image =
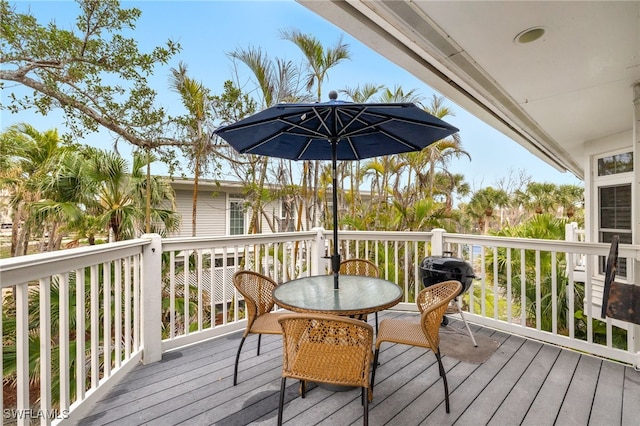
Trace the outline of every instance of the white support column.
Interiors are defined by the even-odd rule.
[[[157,234],[146,234],[141,237],[151,239],[151,244],[147,245],[143,248],[141,298],[141,313],[143,360],[142,362],[146,364],[162,360],[161,329],[162,282],[161,269],[162,243],[161,237]]]
[[[640,80],[633,85],[633,106],[634,110],[633,137],[633,145],[634,167],[633,182],[631,190],[631,203],[633,219],[632,226],[632,243],[635,245],[640,245],[640,149]],[[640,369],[640,326],[632,324],[630,324],[628,340],[628,346],[634,350],[638,355],[638,359],[636,367]],[[632,282],[640,286],[640,259],[635,258],[633,268],[627,268],[635,273]]]
[[[444,233],[447,231],[444,229],[436,228],[431,231],[433,235],[431,242],[431,256],[439,256],[443,255],[444,251]]]

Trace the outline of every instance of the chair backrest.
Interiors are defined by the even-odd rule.
[[[355,258],[351,259],[345,260],[340,263],[340,273],[347,275],[359,275],[378,278],[380,273],[376,264],[366,259],[361,259]]]
[[[439,347],[439,331],[442,320],[449,304],[459,293],[462,288],[461,281],[450,280],[426,287],[419,293],[416,302],[421,313],[421,322],[423,331],[429,342],[431,347],[434,351]]]
[[[365,322],[343,316],[320,314],[284,314],[278,320],[283,330],[283,377],[293,378],[348,386],[369,387],[370,379],[369,375],[372,358],[373,327]]]
[[[276,282],[270,278],[257,272],[245,270],[241,270],[234,273],[233,280],[234,285],[244,298],[249,327],[257,317],[272,310],[274,306],[273,291],[277,286]]]

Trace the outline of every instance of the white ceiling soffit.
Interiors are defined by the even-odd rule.
[[[449,99],[518,142],[532,153],[560,170],[568,170],[582,179],[584,161],[582,144],[586,141],[631,128],[631,102],[631,84],[640,72],[640,58],[639,11],[639,2],[627,2],[611,12],[607,2],[591,2],[574,7],[575,2],[541,2],[375,1],[329,1],[297,0],[302,4],[338,26],[387,58],[410,72]],[[517,33],[534,25],[548,25],[560,41],[543,39],[544,45],[520,46],[512,41]],[[615,46],[620,53],[615,56],[618,63],[600,64],[602,69],[609,68],[617,70],[598,73],[586,68],[593,65],[594,51],[613,51]],[[601,116],[603,123],[597,125],[591,116],[608,108],[598,103],[605,90],[607,100],[623,98],[611,119]],[[620,27],[620,34],[610,30],[603,33],[589,27],[595,19],[607,20],[608,28]],[[585,39],[584,32],[598,40]],[[613,102],[606,102],[610,109],[614,107]],[[558,38],[559,31],[566,31]]]

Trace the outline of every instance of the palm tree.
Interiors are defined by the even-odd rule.
[[[417,89],[412,89],[405,93],[403,87],[396,85],[392,90],[387,87],[382,90],[379,94],[376,101],[382,103],[407,102],[412,103],[421,104],[423,97],[417,91]]]
[[[87,173],[89,177],[96,185],[97,209],[98,215],[108,226],[110,242],[133,238],[143,232],[145,224],[145,195],[147,191],[147,178],[145,172],[147,162],[152,163],[156,159],[148,153],[134,152],[131,170],[126,160],[114,153],[95,149],[89,149],[87,159]],[[167,181],[154,175],[151,180],[151,185],[148,190],[151,197],[151,232],[156,232],[163,235],[179,228],[179,216],[175,211],[175,203],[173,191]],[[161,207],[169,202],[169,209]]]
[[[39,131],[29,124],[21,123],[10,127],[1,137],[3,146],[10,148],[5,152],[0,153],[0,162],[11,166],[1,172],[2,187],[9,189],[11,196],[10,204],[13,211],[12,254],[14,256],[26,254],[32,230],[37,229],[44,235],[45,231],[41,224],[35,220],[30,210],[32,203],[39,201],[46,197],[42,184],[45,178],[58,170],[62,154],[70,148],[64,146],[56,130]],[[22,226],[19,232],[17,227]]]
[[[306,87],[309,92],[316,85],[317,102],[322,101],[322,84],[328,77],[328,71],[343,61],[350,58],[349,46],[342,42],[342,36],[333,47],[325,48],[313,35],[305,34],[296,29],[280,30],[281,37],[294,43],[301,51],[306,58],[308,73],[306,79]],[[317,217],[317,212],[319,184],[320,162],[316,160],[313,169],[313,180],[312,184],[314,191],[312,202],[311,223],[316,225]],[[307,172],[311,175],[311,170],[307,166]],[[334,187],[334,191],[339,190]],[[306,167],[309,163],[305,162]]]
[[[299,94],[298,83],[298,71],[291,61],[287,61],[280,59],[271,60],[261,49],[251,47],[247,49],[239,49],[229,54],[230,57],[245,64],[254,75],[262,101],[262,109],[267,108],[281,102],[288,102],[304,100]],[[251,204],[252,210],[249,233],[261,233],[259,217],[263,214],[263,198],[268,166],[268,158],[260,156],[251,156],[248,161],[236,162],[234,167],[238,168],[236,175],[245,182],[247,187],[251,188],[251,192],[245,195]],[[302,214],[298,215],[299,227],[301,224]],[[302,174],[304,180],[307,174]]]
[[[87,209],[95,204],[95,184],[89,181],[85,172],[86,163],[79,151],[69,151],[62,154],[56,168],[50,172],[39,181],[39,191],[42,195],[41,200],[30,203],[30,211],[36,222],[44,224],[49,234],[49,239],[46,248],[48,252],[60,249],[63,235],[82,227],[89,217]]]
[[[445,171],[443,172],[437,172],[435,176],[435,185],[434,196],[441,195],[445,198],[445,207],[448,214],[453,210],[453,199],[455,193],[460,198],[465,197],[470,194],[471,189],[469,185],[465,180],[464,175],[460,174],[453,174]]]
[[[178,118],[177,123],[186,134],[186,138],[190,143],[184,150],[193,168],[194,178],[192,201],[192,236],[196,236],[197,220],[198,187],[200,176],[209,170],[209,166],[216,157],[210,155],[212,148],[209,137],[212,126],[210,122],[211,100],[208,89],[201,83],[187,76],[187,65],[181,62],[177,68],[171,68],[172,76],[169,86],[181,96],[182,102],[187,111],[188,115]]]
[[[509,195],[503,190],[490,187],[486,187],[475,192],[471,198],[468,205],[467,212],[476,216],[480,213],[483,215],[477,219],[482,221],[484,234],[488,233],[490,219],[492,218],[495,208],[499,207],[503,207],[507,205],[509,201]]]
[[[360,161],[351,161],[353,162],[343,163],[342,166],[343,173],[348,173],[350,180],[350,189],[353,195],[353,200],[351,204],[352,210],[352,215],[355,216],[355,205],[361,201],[360,193],[361,177],[362,173],[361,172]],[[354,88],[346,88],[338,91],[345,94],[354,102],[359,103],[366,103],[383,89],[384,89],[384,85],[376,85],[372,83],[366,83],[361,86],[357,86]]]
[[[465,156],[471,160],[470,154],[462,148],[462,146],[459,133],[456,133],[449,138],[435,142],[424,149],[427,154],[429,166],[428,180],[429,184],[429,194],[433,196],[434,190],[434,185],[436,172],[436,168],[439,164],[444,172],[450,159],[454,158],[458,159]],[[441,119],[451,115],[455,115],[451,109],[443,105],[445,99],[434,94],[429,105],[425,110],[434,116]]]
[[[552,183],[529,182],[524,192],[520,191],[516,195],[522,205],[527,209],[533,211],[537,214],[541,214],[551,212],[557,204],[557,186]]]
[[[371,99],[383,89],[384,89],[384,85],[376,85],[372,83],[366,83],[361,86],[357,86],[354,88],[350,88],[340,89],[339,92],[347,95],[353,102],[360,103],[366,103]]]
[[[306,82],[306,90],[310,90],[316,85],[317,95],[316,99],[319,103],[322,99],[322,83],[326,79],[329,70],[344,60],[350,59],[350,55],[349,46],[342,42],[342,37],[338,40],[334,46],[329,48],[324,48],[318,39],[309,34],[304,34],[300,31],[296,29],[280,30],[281,37],[294,43],[301,50],[307,61],[308,72]]]
[[[584,206],[584,188],[577,185],[565,184],[559,186],[557,189],[557,201],[562,208],[566,216],[571,220],[576,215],[576,209],[583,208]]]

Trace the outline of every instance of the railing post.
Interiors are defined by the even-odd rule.
[[[311,230],[316,232],[316,236],[312,245],[311,250],[310,263],[311,261],[310,270],[311,275],[318,275],[320,270],[320,265],[326,255],[325,250],[325,229],[321,227],[315,227]]]
[[[440,228],[436,228],[431,231],[432,232],[431,247],[431,256],[439,256],[443,255],[444,249],[444,234],[447,230]]]
[[[143,267],[142,275],[141,302],[141,320],[142,328],[141,333],[143,352],[143,363],[147,364],[161,360],[162,356],[161,334],[162,278],[161,273],[162,241],[160,235],[156,234],[146,234],[141,237],[151,239],[151,244],[144,246],[142,263]]]
[[[567,223],[565,226],[565,241],[571,242],[575,242],[578,241],[576,235],[575,231],[577,230],[577,223],[575,222],[570,222],[572,223]]]

